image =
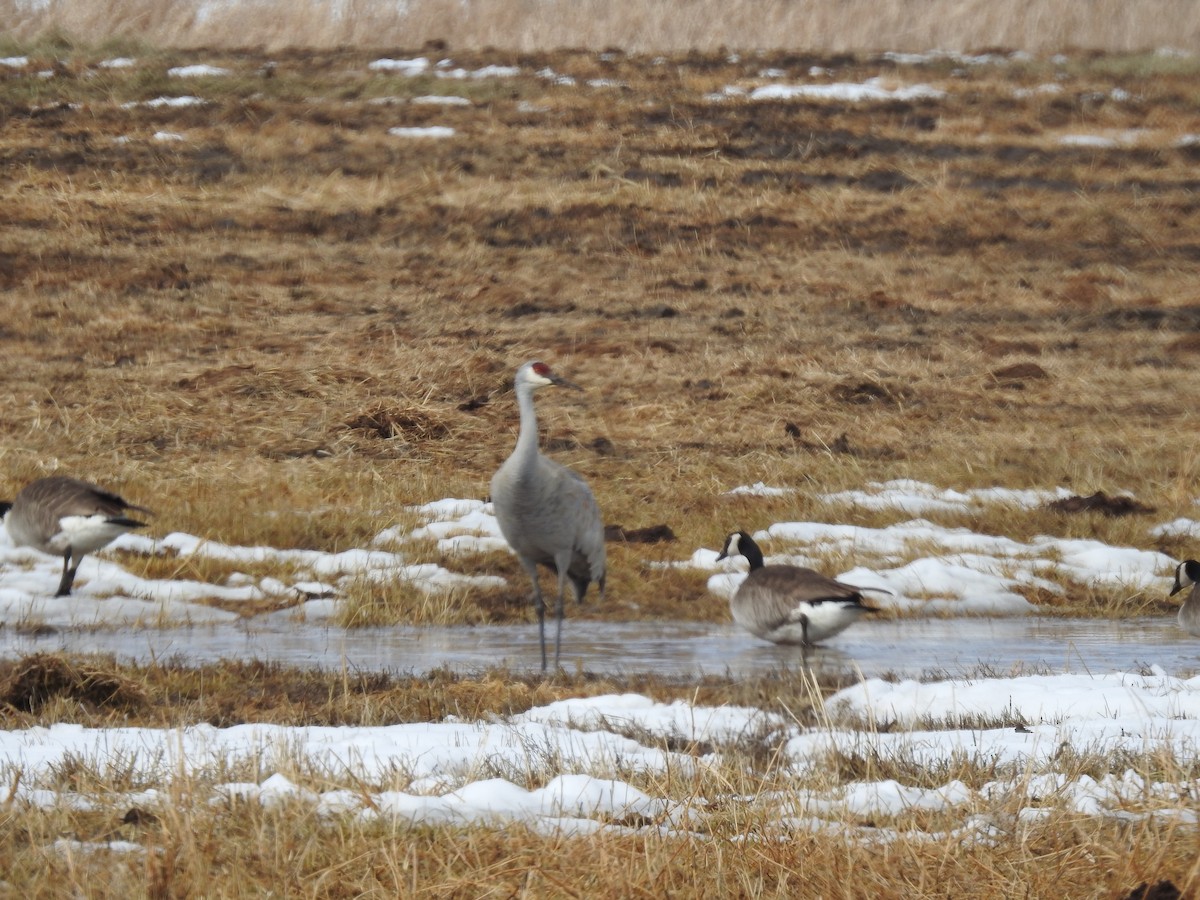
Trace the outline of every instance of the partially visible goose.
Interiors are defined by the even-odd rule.
[[[1170,593],[1171,596],[1189,586],[1192,588],[1179,610],[1177,620],[1180,627],[1192,635],[1200,636],[1200,562],[1190,559],[1179,564],[1176,570],[1174,585]]]
[[[85,555],[103,547],[123,534],[147,524],[126,516],[127,511],[150,513],[148,509],[129,503],[119,496],[82,480],[63,476],[50,476],[33,481],[23,488],[12,502],[0,502],[0,512],[9,535],[17,546],[25,546],[63,557],[63,574],[55,596],[69,595],[80,562]]]
[[[735,593],[730,604],[733,617],[738,624],[756,636],[775,643],[811,646],[839,633],[854,623],[864,614],[878,611],[863,604],[862,591],[884,589],[856,587],[844,584],[808,568],[786,565],[764,565],[763,554],[754,540],[744,531],[729,533],[717,560],[741,555],[749,561],[750,571]]]

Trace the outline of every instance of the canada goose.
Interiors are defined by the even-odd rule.
[[[558,575],[555,663],[558,667],[566,585],[570,582],[577,602],[582,602],[590,582],[596,581],[603,600],[606,576],[606,555],[603,523],[594,495],[580,475],[543,455],[538,448],[538,431],[532,393],[543,386],[558,385],[580,390],[579,386],[556,375],[545,362],[533,361],[519,367],[515,379],[520,425],[515,449],[491,479],[491,495],[498,526],[532,581],[538,622],[543,672],[547,667],[545,632],[545,605],[538,580],[538,564],[546,566]]]
[[[739,531],[728,534],[717,560],[741,554],[749,561],[750,571],[733,596],[730,605],[734,620],[752,634],[775,643],[811,646],[839,633],[855,622],[863,614],[878,611],[862,603],[862,590],[883,590],[852,587],[810,569],[788,565],[765,565],[762,551],[747,533]]]
[[[129,503],[119,496],[82,480],[63,476],[39,478],[25,486],[12,502],[0,502],[0,515],[15,545],[32,547],[46,553],[63,556],[63,572],[56,596],[69,595],[80,562],[85,555],[107,545],[121,535],[146,524],[125,516],[126,511],[151,512],[147,509]]]
[[[1178,611],[1177,622],[1182,629],[1195,636],[1200,636],[1200,563],[1195,560],[1187,560],[1177,565],[1174,585],[1169,594],[1173,595],[1188,586],[1192,588]]]

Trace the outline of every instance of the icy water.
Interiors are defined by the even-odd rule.
[[[1177,676],[1200,671],[1200,641],[1179,630],[1171,618],[1142,618],[1118,622],[1039,618],[959,618],[861,622],[821,647],[802,654],[799,648],[775,646],[758,640],[731,625],[692,623],[610,623],[566,621],[561,662],[565,669],[609,673],[710,674],[744,676],[809,665],[816,671],[882,675],[965,674],[985,666],[1000,675],[1037,671],[1101,673],[1138,670],[1154,664]],[[293,666],[338,670],[422,673],[441,666],[468,673],[496,665],[535,670],[539,664],[536,626],[518,626],[343,629],[321,624],[301,624],[282,619],[231,626],[85,631],[65,629],[42,635],[20,634],[10,628],[0,629],[0,654],[8,659],[39,651],[113,654],[119,660],[145,662],[153,660],[197,664],[229,659],[272,661]]]

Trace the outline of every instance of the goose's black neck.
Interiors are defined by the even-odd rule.
[[[754,540],[747,534],[743,532],[739,535],[738,544],[739,552],[748,560],[751,572],[764,566],[764,558],[760,549]]]

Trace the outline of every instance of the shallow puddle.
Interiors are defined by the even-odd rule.
[[[567,621],[564,626],[562,667],[603,673],[720,674],[744,676],[809,665],[815,670],[880,675],[964,674],[986,666],[1000,676],[1042,670],[1084,672],[1137,671],[1156,664],[1172,675],[1187,675],[1200,670],[1200,641],[1177,628],[1172,618],[1140,618],[1120,622],[1020,617],[932,619],[861,622],[823,646],[806,652],[762,642],[731,625],[647,622],[613,623]],[[443,666],[466,673],[501,664],[516,669],[536,669],[539,664],[537,626],[437,627],[384,627],[348,630],[323,624],[297,623],[280,618],[269,622],[183,628],[91,631],[65,629],[44,635],[20,634],[11,629],[0,630],[0,653],[8,659],[43,650],[111,654],[123,661],[205,663],[228,659],[272,661],[299,667],[419,673]]]

